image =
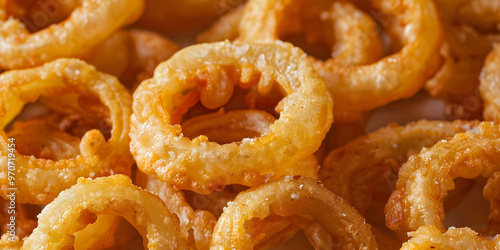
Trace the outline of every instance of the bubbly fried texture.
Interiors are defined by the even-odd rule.
[[[85,53],[104,40],[111,34],[120,28],[134,21],[139,17],[143,10],[144,0],[129,0],[125,1],[113,0],[108,1],[86,0],[82,0],[77,7],[71,14],[69,18],[60,23],[52,25],[35,33],[30,33],[21,21],[17,19],[9,17],[7,6],[0,4],[3,14],[0,14],[0,41],[2,45],[0,48],[0,68],[7,69],[16,69],[37,66],[56,59],[66,57],[73,57],[81,55]]]
[[[79,231],[97,220],[97,216],[101,214],[112,214],[124,217],[135,227],[143,237],[144,247],[148,249],[188,249],[187,244],[179,235],[177,219],[168,210],[160,198],[133,185],[129,177],[121,175],[108,176],[91,180],[80,178],[77,184],[61,193],[56,200],[44,208],[39,217],[39,225],[29,237],[23,242],[23,249],[61,248],[74,246],[75,238],[72,234]]]
[[[456,134],[477,128],[479,121],[463,121],[457,120],[452,122],[440,121],[430,121],[423,120],[403,126],[394,124],[380,129],[365,136],[360,137],[344,146],[331,151],[325,160],[319,173],[319,178],[328,189],[343,198],[363,214],[371,203],[373,190],[376,183],[384,179],[391,173],[398,173],[401,165],[412,155],[419,152],[423,147],[430,147],[441,140],[448,139]]]
[[[475,231],[468,228],[451,228],[446,231],[446,233],[442,233],[439,229],[434,226],[421,226],[419,229],[412,233],[412,237],[410,240],[403,244],[401,250],[413,250],[436,249],[496,249],[500,248],[500,238],[492,240],[479,236]]]
[[[470,179],[480,176],[491,177],[495,172],[500,170],[500,128],[495,124],[488,122],[481,122],[475,130],[457,134],[451,140],[439,142],[429,149],[424,149],[417,155],[412,156],[400,169],[396,189],[392,194],[386,206],[386,225],[396,232],[399,238],[407,239],[409,232],[417,230],[421,226],[432,225],[442,232],[446,231],[442,223],[444,219],[443,199],[449,190],[454,189],[454,179],[458,177]],[[495,198],[490,201],[494,211],[497,207],[497,198],[488,196],[484,198]],[[498,219],[490,218],[490,221],[498,221]]]
[[[317,164],[313,163],[306,167],[304,163],[319,147],[333,120],[331,98],[327,91],[324,81],[317,75],[301,50],[285,43],[267,44],[256,44],[223,42],[219,43],[191,46],[179,52],[167,61],[159,65],[155,72],[155,77],[142,83],[134,94],[131,136],[131,149],[140,170],[148,174],[156,175],[162,180],[172,183],[174,187],[206,193],[221,189],[227,184],[238,184],[246,186],[255,186],[288,174],[298,174],[306,176],[316,176]],[[279,104],[280,117],[270,127],[268,132],[256,138],[222,145],[208,140],[203,135],[191,140],[182,135],[182,126],[176,124],[185,110],[199,100],[203,105],[210,104],[212,108],[218,108],[229,100],[233,87],[232,79],[240,79],[241,85],[256,86],[263,91],[273,86],[275,81],[286,95]],[[220,65],[230,65],[236,69],[232,72],[223,70]],[[204,92],[211,92],[214,94],[204,97]],[[271,156],[268,152],[274,152]]]
[[[278,180],[240,193],[233,202],[229,203],[216,225],[212,241],[211,249],[252,249],[259,246],[254,244],[260,239],[266,236],[266,232],[259,225],[267,223],[271,220],[280,221],[288,221],[302,228],[306,227],[315,222],[319,223],[333,236],[337,237],[342,249],[377,249],[377,245],[373,237],[369,224],[365,223],[364,218],[352,207],[342,199],[324,188],[313,179],[302,177],[285,176]]]
[[[75,59],[60,59],[33,69],[9,71],[0,75],[0,126],[4,129],[21,111],[25,103],[32,102],[43,98],[48,107],[54,108],[54,113],[77,112],[83,116],[106,108],[110,111],[102,125],[111,124],[110,139],[106,140],[102,132],[96,129],[79,131],[82,135],[81,139],[56,130],[46,124],[51,120],[39,121],[29,121],[16,125],[9,135],[13,136],[20,135],[19,148],[24,155],[19,152],[15,152],[17,203],[46,204],[53,200],[61,191],[70,187],[75,183],[79,177],[94,177],[110,175],[117,173],[130,174],[130,169],[133,163],[133,159],[128,148],[129,118],[131,114],[131,97],[127,90],[113,77],[96,71],[94,67]],[[9,150],[7,134],[2,130],[0,141],[0,157],[2,162],[7,162]],[[9,184],[7,168],[2,168],[0,180],[1,188],[1,196],[5,198],[8,193]],[[19,129],[28,126],[34,127],[36,123],[40,131],[32,130],[26,134],[20,133]],[[25,142],[28,138],[21,138],[34,133],[31,139],[33,143],[27,146]],[[101,102],[103,107],[92,106],[95,98]],[[63,122],[58,125],[64,127],[69,121]],[[28,155],[34,152],[36,156]]]

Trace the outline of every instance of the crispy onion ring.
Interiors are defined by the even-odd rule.
[[[443,234],[439,229],[434,226],[421,226],[419,229],[412,233],[412,238],[404,244],[400,250],[437,249],[496,249],[500,248],[500,236],[493,240],[478,236],[476,232],[469,228],[450,228]]]
[[[482,106],[477,91],[480,73],[487,55],[500,40],[499,28],[500,22],[500,5],[495,1],[473,0],[435,0],[443,27],[445,42],[440,52],[445,59],[444,64],[434,77],[426,83],[426,88],[432,96],[442,98],[448,102],[450,118],[472,119],[481,117]]]
[[[115,33],[82,58],[93,65],[100,71],[111,74],[119,78],[120,82],[124,84],[129,89],[133,91],[143,80],[151,78],[157,65],[171,57],[176,52],[181,48],[178,45],[164,37],[156,33],[150,31],[137,29],[121,30]]]
[[[229,248],[242,249],[254,249],[256,241],[265,236],[266,232],[261,230],[259,224],[268,222],[268,220],[287,221],[294,223],[300,227],[306,227],[314,222],[318,222],[332,235],[338,237],[339,242],[344,249],[377,249],[377,245],[373,237],[369,224],[365,223],[364,218],[355,211],[348,203],[319,185],[310,178],[286,176],[276,181],[240,193],[233,202],[229,203],[216,225],[212,241],[211,249],[225,249]]]
[[[155,77],[142,83],[134,94],[131,136],[131,149],[140,170],[171,183],[176,187],[207,194],[215,190],[221,190],[226,184],[237,184],[248,186],[255,186],[290,173],[314,177],[316,165],[311,168],[298,163],[311,156],[320,145],[333,120],[331,99],[322,80],[317,75],[301,50],[284,43],[268,44],[256,44],[223,42],[193,46],[180,51],[167,61],[159,65],[155,72]],[[277,82],[286,95],[281,104],[280,118],[271,125],[268,133],[256,138],[223,145],[209,141],[203,136],[191,140],[181,135],[182,127],[172,123],[181,108],[188,103],[196,103],[198,99],[204,104],[203,91],[213,91],[216,96],[233,83],[217,77],[226,77],[221,70],[210,70],[221,65],[230,65],[242,72],[236,78],[248,84],[253,75],[260,74],[259,86],[265,87],[273,81]],[[222,86],[203,87],[203,82],[210,84],[213,76],[220,80],[212,82]],[[208,102],[212,101],[215,95],[209,95]],[[202,81],[196,81],[196,73]],[[271,158],[268,152],[275,152]],[[191,91],[201,87],[201,91]],[[202,69],[209,69],[208,74]]]
[[[7,135],[3,130],[21,111],[25,103],[33,102],[40,98],[54,99],[68,95],[70,100],[77,94],[97,96],[104,106],[109,108],[109,121],[112,125],[111,138],[106,141],[102,133],[95,129],[84,133],[78,146],[80,155],[69,159],[53,160],[15,153],[17,197],[17,203],[46,204],[53,200],[61,191],[75,184],[78,177],[96,177],[119,173],[130,174],[130,167],[134,164],[128,148],[129,118],[131,114],[131,97],[127,90],[113,77],[96,71],[94,67],[75,59],[60,59],[33,69],[10,71],[0,75],[0,88],[1,92],[0,101],[0,122],[2,129],[0,140],[0,160],[7,166],[9,150],[9,143]],[[7,198],[9,183],[6,166],[2,171],[0,179],[1,187],[1,197]],[[65,140],[57,133],[53,131],[46,135],[41,135],[42,140]],[[63,103],[61,109],[70,109],[72,105],[79,105],[73,101],[64,102],[63,98]],[[83,108],[91,109],[92,104]],[[32,139],[36,145],[38,139]],[[51,150],[58,151],[57,146]],[[97,112],[93,110],[86,112]]]
[[[407,233],[416,230],[421,226],[432,225],[442,232],[446,231],[442,223],[444,219],[443,199],[449,190],[454,189],[454,179],[458,177],[469,179],[480,176],[491,177],[495,172],[500,170],[500,128],[496,125],[489,122],[481,122],[475,130],[455,135],[451,140],[439,142],[431,148],[422,150],[420,154],[412,156],[402,167],[399,172],[399,178],[396,184],[396,189],[392,194],[386,206],[386,223],[388,227],[395,231],[399,238],[404,239],[408,237]],[[495,222],[499,219],[490,218],[489,221]],[[490,202],[495,203],[498,197]]]
[[[158,179],[156,176],[146,175],[139,171],[137,172],[136,181],[137,185],[158,196],[166,205],[169,211],[177,215],[179,219],[180,235],[183,238],[187,240],[191,237],[194,237],[194,240],[196,249],[207,249],[209,248],[214,226],[216,222],[216,218],[209,212],[202,210],[194,210],[187,202],[182,191],[174,189],[171,185]]]
[[[479,87],[481,95],[484,101],[484,113],[483,113],[485,120],[500,122],[500,99],[499,95],[500,91],[500,87],[498,83],[500,78],[500,74],[498,66],[500,65],[500,46],[497,45],[495,49],[489,54],[485,62],[484,67],[481,74]]]
[[[251,41],[272,42],[288,36],[305,32],[307,43],[312,44],[323,42],[329,45],[334,57],[320,64],[360,65],[374,62],[382,57],[382,46],[376,34],[377,29],[374,21],[370,16],[359,10],[352,3],[333,1],[316,1],[312,3],[304,1],[262,0],[251,0],[246,5],[239,27],[239,39],[243,41]],[[314,63],[320,61],[310,57]],[[325,33],[325,37],[317,36]],[[300,19],[305,19],[302,23]]]
[[[108,1],[82,0],[81,6],[74,10],[70,17],[61,23],[52,25],[52,26],[31,34],[19,20],[12,18],[8,19],[9,14],[3,8],[0,23],[0,68],[10,69],[31,67],[39,65],[61,57],[72,57],[80,55],[89,50],[107,38],[108,36],[121,27],[130,23],[137,19],[142,12],[144,0],[128,0],[124,1],[112,0]]]
[[[98,178],[94,180],[80,178],[77,184],[61,193],[55,200],[44,208],[39,216],[38,226],[28,238],[23,242],[23,249],[41,249],[48,246],[55,248],[73,247],[75,240],[74,233],[83,229],[96,221],[97,215],[110,214],[121,216],[131,223],[143,237],[144,247],[148,249],[187,249],[187,243],[179,236],[177,220],[168,210],[164,203],[156,196],[144,191],[133,185],[129,177],[121,175],[114,175],[109,177]]]
[[[320,179],[329,190],[340,196],[352,205],[363,215],[372,201],[372,192],[376,183],[382,180],[392,172],[398,173],[400,166],[412,155],[419,152],[424,147],[430,147],[441,140],[450,138],[456,134],[476,128],[478,121],[462,121],[458,120],[451,122],[423,120],[403,126],[392,124],[353,141],[329,153],[323,164],[319,174]]]
[[[324,61],[318,60],[313,60],[316,70],[326,81],[334,97],[336,103],[334,110],[336,121],[345,122],[360,120],[362,112],[382,106],[392,101],[412,96],[423,86],[425,81],[432,76],[439,66],[441,61],[438,52],[441,42],[441,29],[432,0],[404,1],[393,1],[377,0],[372,2],[380,9],[382,13],[375,12],[385,17],[384,24],[391,33],[397,33],[396,37],[404,47],[398,53],[388,56],[368,65],[360,65],[363,61],[357,63],[341,63],[333,59]],[[291,3],[280,0],[253,0],[248,2],[239,27],[239,39],[245,41],[255,41],[272,42],[280,38],[281,28],[279,24],[284,14],[279,12],[284,6]],[[370,44],[377,44],[376,28],[365,28],[366,22],[362,22],[356,27],[343,29],[358,34],[344,40],[349,44],[362,41],[360,45],[352,45],[351,48],[361,47],[372,53],[373,49]],[[217,32],[226,30],[233,35],[234,28],[211,28]],[[223,37],[218,33],[212,37],[205,33],[200,39],[207,37],[212,38]],[[352,55],[351,50],[345,49],[347,59]],[[300,27],[286,22],[286,27]],[[227,20],[237,20],[237,14],[233,13],[234,17]],[[375,56],[364,62],[370,64]],[[215,25],[224,25],[220,23]]]

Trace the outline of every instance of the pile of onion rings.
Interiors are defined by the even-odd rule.
[[[19,114],[26,103],[39,100],[57,116],[41,117],[40,119],[14,123],[14,127],[7,135],[2,129],[0,153],[2,161],[7,162],[11,152],[9,138],[19,138],[15,155],[17,194],[17,201],[21,203],[46,204],[53,200],[61,191],[72,186],[79,177],[96,177],[120,173],[129,174],[133,161],[128,146],[129,118],[131,114],[131,97],[127,90],[113,77],[96,71],[94,67],[75,59],[60,59],[33,69],[10,71],[0,75],[0,89],[2,93],[0,97],[0,123],[3,129]],[[7,199],[9,183],[8,168],[2,168],[0,180],[2,198]],[[92,128],[97,123],[97,129]],[[109,126],[113,127],[108,131]]]
[[[0,249],[281,249],[500,249],[500,139],[499,52],[500,2],[487,0],[187,0],[0,0],[0,243]]]

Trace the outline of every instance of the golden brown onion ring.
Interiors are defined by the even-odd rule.
[[[122,30],[115,33],[82,58],[93,65],[100,71],[111,74],[119,78],[120,82],[133,91],[143,80],[151,78],[157,65],[171,57],[174,53],[180,49],[178,45],[164,37],[151,31],[136,29],[130,30]]]
[[[132,224],[143,237],[144,247],[148,249],[187,249],[187,243],[179,235],[177,220],[168,210],[164,203],[156,196],[133,185],[129,177],[121,175],[115,175],[92,180],[80,178],[77,184],[61,193],[55,200],[44,208],[39,217],[38,226],[28,238],[23,242],[23,249],[39,249],[50,247],[59,249],[72,247],[76,241],[73,233],[80,231],[97,220],[97,216],[103,214],[113,214],[123,217]]]
[[[170,212],[178,216],[179,220],[180,233],[180,237],[187,239],[194,236],[195,247],[198,249],[208,249],[216,221],[216,218],[211,213],[204,210],[194,210],[187,202],[182,191],[174,189],[173,186],[158,179],[157,177],[143,174],[142,172],[138,171],[136,177],[136,183],[137,185],[158,196],[166,205]]]
[[[404,126],[392,124],[353,141],[329,153],[320,170],[319,176],[326,188],[343,198],[357,209],[362,214],[366,211],[372,200],[372,192],[376,183],[384,179],[392,172],[397,174],[401,165],[412,155],[417,153],[424,147],[430,147],[441,140],[450,138],[456,134],[473,129],[478,125],[478,121],[462,121],[458,120],[453,122],[421,120]]]
[[[400,239],[407,239],[409,232],[417,230],[421,226],[432,225],[442,232],[446,232],[443,225],[444,216],[443,199],[449,190],[455,189],[454,179],[458,177],[470,179],[480,176],[491,177],[495,172],[500,170],[500,130],[499,126],[489,122],[482,122],[474,130],[456,135],[448,141],[442,141],[428,149],[424,149],[417,155],[412,156],[401,168],[399,172],[399,178],[396,184],[396,189],[392,194],[385,208],[387,226],[396,232]]]
[[[436,249],[453,249],[457,250],[464,249],[500,249],[500,237],[494,240],[492,240],[479,236],[476,232],[469,228],[450,228],[443,234],[439,229],[434,226],[423,226],[411,233],[412,237],[410,240],[403,244],[401,250],[413,250]]]
[[[286,176],[276,181],[240,193],[233,202],[230,202],[216,224],[212,241],[211,249],[225,249],[229,248],[242,249],[253,249],[257,241],[266,235],[266,231],[261,230],[258,224],[272,218],[279,221],[288,221],[304,228],[315,222],[319,223],[333,236],[338,237],[339,242],[344,249],[377,249],[377,245],[373,237],[369,224],[365,223],[364,218],[360,215],[345,201],[327,190],[310,178]]]
[[[238,184],[246,186],[255,186],[288,174],[297,174],[314,177],[317,165],[306,167],[298,163],[307,159],[316,151],[329,128],[333,119],[331,98],[322,79],[317,75],[301,50],[285,43],[267,44],[256,44],[223,42],[192,46],[180,51],[167,61],[157,67],[154,78],[143,82],[134,94],[134,113],[131,118],[131,149],[139,168],[145,173],[157,176],[161,179],[171,183],[177,188],[187,189],[206,194],[230,184]],[[281,102],[280,118],[271,125],[269,132],[257,138],[222,145],[209,141],[203,136],[191,140],[182,135],[182,126],[175,123],[187,108],[199,100],[204,105],[203,91],[213,91],[215,95],[209,95],[205,103],[224,105],[225,96],[233,91],[223,92],[227,89],[232,90],[232,80],[241,84],[248,83],[255,74],[260,75],[259,87],[265,88],[276,81],[286,95]],[[231,65],[233,72],[222,71],[221,65]],[[219,84],[213,87],[204,84]],[[275,152],[272,156],[267,152]]]
[[[382,47],[377,35],[377,29],[374,20],[368,15],[356,8],[352,3],[340,1],[316,1],[312,3],[304,1],[266,0],[251,0],[246,5],[239,27],[239,40],[251,42],[273,42],[277,40],[283,40],[289,36],[297,35],[303,33],[308,44],[323,43],[330,47],[331,54],[333,58],[323,61],[310,57],[313,62],[323,65],[335,64],[346,65],[361,65],[374,62],[382,57]]]
[[[79,155],[73,158],[56,161],[15,153],[17,199],[18,203],[46,204],[53,200],[61,191],[75,184],[78,177],[96,177],[119,173],[130,174],[130,168],[133,162],[128,147],[129,118],[131,113],[131,97],[127,90],[113,77],[96,71],[94,67],[75,59],[60,59],[33,69],[11,71],[0,74],[0,126],[4,129],[21,111],[25,103],[33,102],[40,98],[46,98],[49,104],[51,99],[63,100],[64,105],[59,108],[61,112],[72,107],[68,105],[79,106],[74,100],[74,95],[81,94],[96,97],[109,111],[109,117],[106,117],[112,125],[111,138],[106,141],[102,133],[98,130],[90,130],[83,135],[79,144]],[[0,140],[0,161],[4,162],[6,167],[9,157],[9,143],[7,135],[2,130]],[[5,198],[9,192],[8,167],[1,169],[1,196]],[[92,102],[81,101],[89,106],[78,107],[88,112],[98,112],[93,109]],[[67,94],[69,99],[65,102],[64,98]]]
[[[20,21],[12,18],[8,19],[8,14],[4,8],[3,12],[5,13],[0,21],[0,60],[0,68],[11,69],[33,67],[63,57],[72,57],[81,55],[103,41],[112,33],[125,25],[129,24],[138,18],[143,11],[144,0],[128,0],[124,1],[112,0],[108,1],[82,0],[81,6],[74,10],[68,19],[58,24],[53,25],[35,33],[30,33]]]
[[[500,36],[498,28],[500,24],[500,6],[496,1],[472,0],[435,0],[436,5],[443,27],[445,42],[440,52],[445,59],[444,64],[434,77],[426,83],[426,88],[432,96],[442,98],[448,102],[449,112],[452,119],[481,119],[482,105],[477,89],[479,84],[479,77],[486,56],[500,40]]]
[[[485,120],[500,122],[500,94],[500,85],[498,84],[500,77],[499,67],[500,65],[500,46],[497,45],[495,49],[488,55],[481,73],[479,89],[484,102],[484,113],[483,113]]]

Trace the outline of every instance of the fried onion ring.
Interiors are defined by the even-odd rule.
[[[0,22],[0,68],[11,69],[26,68],[40,65],[58,58],[67,57],[72,57],[81,55],[103,41],[113,32],[137,19],[143,11],[144,0],[128,0],[124,1],[112,0],[108,1],[82,0],[81,5],[73,11],[69,18],[61,23],[52,25],[35,33],[30,33],[20,21],[13,18],[9,18],[9,13],[4,9],[2,10],[4,14]]]
[[[362,214],[366,211],[372,200],[372,192],[375,184],[383,179],[392,172],[397,174],[401,165],[412,155],[419,152],[424,147],[430,147],[441,140],[450,138],[456,134],[476,128],[479,122],[475,121],[462,121],[458,120],[453,122],[421,120],[404,126],[392,124],[353,141],[329,153],[323,164],[319,174],[320,179],[329,190],[340,196],[352,205]]]
[[[179,236],[177,219],[168,210],[164,203],[156,196],[144,191],[133,185],[129,177],[121,175],[115,175],[108,177],[104,177],[91,180],[80,178],[77,184],[61,193],[55,200],[44,208],[39,217],[38,226],[28,238],[23,242],[23,249],[39,249],[50,247],[59,249],[73,246],[75,242],[74,233],[83,229],[96,221],[98,215],[105,214],[111,214],[122,216],[134,226],[143,237],[143,246],[148,249],[188,249],[187,243]]]
[[[333,236],[338,237],[339,242],[343,249],[377,249],[377,245],[373,237],[369,224],[365,223],[364,218],[355,211],[348,203],[319,185],[313,179],[302,177],[293,177],[287,176],[275,181],[240,193],[233,202],[230,202],[216,224],[212,241],[211,249],[253,249],[256,242],[267,234],[259,225],[273,219],[277,221],[288,221],[302,228],[309,226],[312,222],[318,222]]]
[[[481,73],[479,89],[484,102],[484,113],[483,113],[485,120],[500,122],[500,97],[499,95],[500,91],[500,87],[499,83],[500,75],[499,69],[500,61],[500,47],[498,44],[495,49],[488,55]]]
[[[179,188],[206,194],[230,184],[238,184],[246,186],[256,186],[277,178],[282,175],[295,174],[314,177],[317,164],[309,167],[299,163],[312,155],[320,145],[333,120],[332,109],[332,101],[323,80],[319,78],[301,50],[290,45],[279,42],[274,44],[223,43],[195,45],[180,51],[167,61],[159,65],[155,71],[155,77],[142,83],[134,94],[131,136],[131,149],[139,168],[147,174],[155,175]],[[264,88],[276,81],[286,95],[281,102],[280,117],[269,127],[269,132],[257,138],[222,145],[208,140],[204,135],[191,140],[182,135],[182,126],[175,123],[187,108],[197,102],[214,104],[214,108],[226,103],[233,87],[229,77],[231,74],[243,84],[257,85]],[[235,68],[233,74],[220,69],[221,65],[230,65]],[[256,74],[260,76],[260,80],[250,82]],[[204,99],[204,91],[213,93]],[[274,152],[271,158],[268,152]]]
[[[77,149],[80,155],[67,159],[55,160],[40,158],[15,152],[17,197],[17,203],[46,204],[53,200],[60,192],[76,183],[78,177],[93,177],[104,176],[116,173],[130,174],[130,169],[133,163],[128,147],[129,118],[131,114],[131,97],[127,90],[113,77],[99,72],[93,67],[79,60],[73,59],[60,59],[33,69],[9,71],[0,75],[0,123],[2,130],[0,140],[0,160],[7,166],[9,151],[9,143],[7,135],[3,130],[21,111],[25,103],[32,102],[44,97],[47,103],[62,112],[70,111],[74,105],[76,110],[81,109],[88,113],[97,112],[92,103],[81,100],[86,106],[80,108],[76,99],[77,94],[92,96],[101,102],[109,111],[109,117],[105,117],[113,125],[110,133],[111,138],[106,141],[104,136],[99,130],[81,131],[83,135]],[[34,144],[45,141],[53,141],[67,145],[68,140],[61,137],[60,133],[49,129],[44,129],[48,134],[33,139]],[[8,192],[9,183],[7,167],[1,169],[1,196],[5,199]],[[52,149],[47,149],[50,155],[58,154],[59,146],[55,145]],[[55,100],[62,101],[63,105],[56,107]],[[26,140],[22,140],[22,144],[18,145],[25,149]]]
[[[396,189],[392,194],[386,206],[386,223],[388,227],[395,231],[400,239],[406,239],[409,232],[417,230],[421,226],[432,225],[442,232],[446,231],[442,223],[444,219],[443,199],[449,190],[455,189],[454,179],[458,177],[469,179],[480,176],[491,177],[495,172],[500,170],[500,128],[495,124],[488,122],[481,122],[476,129],[468,132],[458,134],[448,141],[441,141],[429,149],[423,149],[420,154],[412,156],[401,168],[399,172],[399,178],[396,184]],[[491,200],[492,206],[499,198],[494,196],[495,200]]]
[[[500,236],[493,240],[478,236],[476,232],[469,228],[450,228],[443,234],[439,229],[434,226],[422,226],[412,233],[412,238],[404,244],[400,250],[448,249],[500,249]]]

